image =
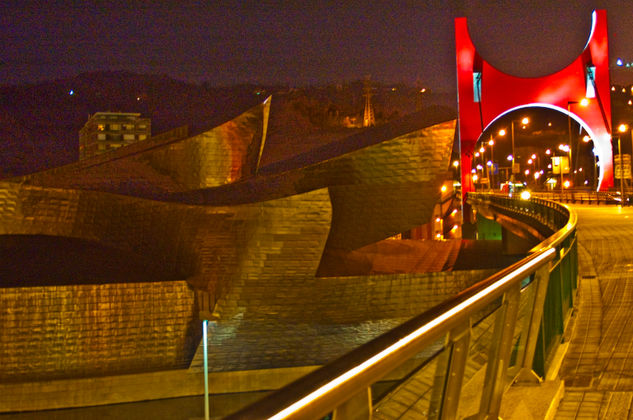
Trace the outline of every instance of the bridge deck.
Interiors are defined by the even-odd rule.
[[[633,236],[633,209],[627,207],[620,210],[614,206],[577,206],[573,208],[578,212],[579,262],[579,309],[569,348],[560,371],[560,376],[565,382],[565,395],[558,408],[556,419],[607,418],[621,419],[633,418],[633,312],[631,307],[633,303],[633,247],[631,243]]]

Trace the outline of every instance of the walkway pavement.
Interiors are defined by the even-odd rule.
[[[555,419],[633,419],[633,209],[610,206],[589,206],[577,205],[572,206],[578,213],[579,261],[579,304],[571,341],[560,371],[560,376],[565,382],[565,394],[558,407]]]

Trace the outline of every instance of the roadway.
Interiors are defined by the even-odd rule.
[[[571,205],[578,215],[579,298],[569,345],[559,375],[565,382],[565,394],[558,407],[555,419],[596,419],[600,418],[617,419],[633,418],[632,402],[633,398],[633,296],[633,207]]]

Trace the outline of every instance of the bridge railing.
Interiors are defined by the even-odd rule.
[[[577,277],[576,215],[563,205],[540,199],[527,201],[483,194],[470,194],[469,202],[495,206],[557,226],[556,232],[532,250],[525,258],[323,367],[272,393],[263,399],[228,417],[232,419],[270,418],[275,419],[318,419],[333,413],[334,419],[394,418],[408,412],[420,417],[439,419],[474,416],[498,417],[503,392],[514,381],[540,381],[547,371],[549,362],[563,332],[567,314],[572,306]]]
[[[621,193],[618,191],[600,191],[578,190],[564,190],[566,191],[533,192],[532,196],[548,200],[553,200],[566,203],[585,204],[601,205],[606,204],[622,204]],[[625,202],[629,202],[631,194],[625,194]]]

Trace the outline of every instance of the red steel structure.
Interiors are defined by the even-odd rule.
[[[456,18],[455,23],[458,93],[459,131],[461,146],[461,167],[462,191],[474,191],[471,173],[471,163],[474,147],[485,128],[504,115],[518,109],[528,107],[544,107],[556,110],[568,115],[580,124],[593,139],[600,166],[598,190],[613,187],[613,156],[611,142],[611,117],[607,22],[605,10],[595,10],[592,15],[592,29],[587,43],[582,53],[571,64],[559,71],[543,77],[527,78],[513,76],[500,71],[484,60],[477,52],[468,31],[466,18]],[[589,99],[586,106],[579,105],[583,98]]]

